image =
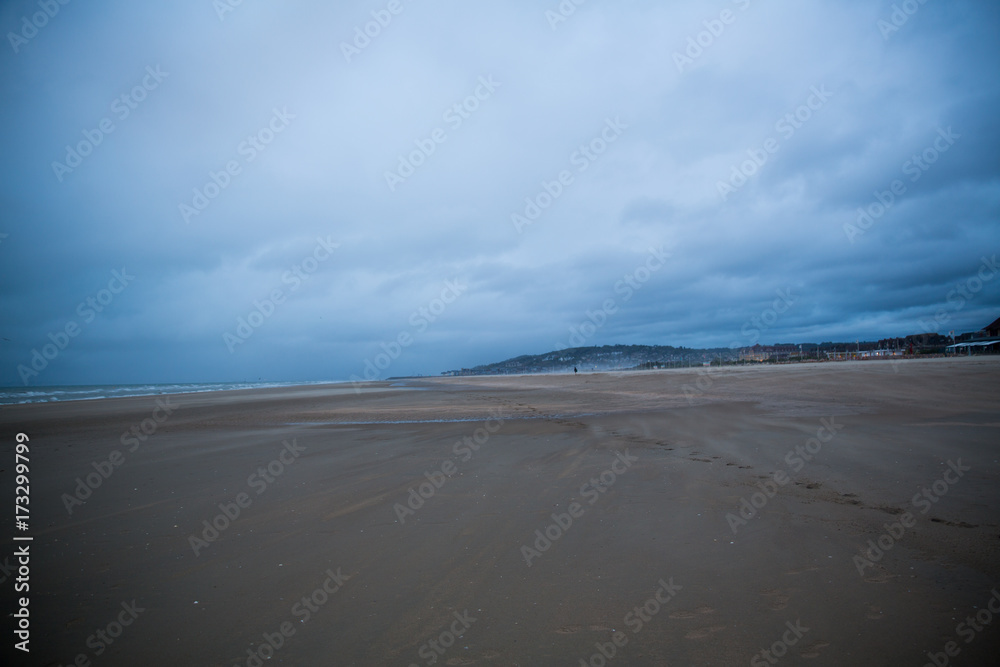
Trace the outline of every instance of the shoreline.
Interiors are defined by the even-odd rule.
[[[971,356],[957,355],[926,355],[896,359],[877,358],[862,360],[808,360],[788,362],[712,365],[696,365],[673,368],[641,369],[617,369],[539,373],[404,376],[396,376],[378,380],[337,380],[246,383],[242,382],[166,383],[161,385],[145,383],[133,384],[22,386],[0,387],[0,393],[22,391],[46,396],[52,393],[42,390],[58,390],[60,394],[75,389],[112,389],[122,387],[159,387],[245,385],[256,385],[225,389],[202,389],[187,391],[149,391],[112,396],[83,397],[49,400],[31,400],[16,402],[0,402],[0,409],[9,406],[42,403],[65,403],[75,401],[90,401],[157,396],[236,392],[289,388],[331,388],[349,385],[353,388],[379,386],[389,383],[433,381],[441,379],[490,378],[521,378],[525,377],[644,374],[672,372],[676,373],[705,372],[717,373],[728,371],[830,364],[846,365],[867,364],[880,362],[894,364],[937,360],[951,361],[974,360],[980,358],[989,358],[990,355]]]

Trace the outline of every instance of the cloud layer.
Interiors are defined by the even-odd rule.
[[[924,331],[977,330],[1000,315],[1000,282],[982,268],[1000,249],[997,109],[1000,6],[979,2],[842,2],[582,3],[419,3],[408,0],[339,4],[205,1],[149,7],[132,3],[6,3],[0,12],[6,50],[0,75],[3,163],[0,185],[0,340],[0,384],[347,379],[406,339],[380,376],[438,372],[553,349],[610,298],[617,307],[587,343],[667,344],[700,347],[750,344],[745,325],[789,293],[793,303],[758,335],[762,343],[868,339]],[[112,271],[135,276],[121,288]]]

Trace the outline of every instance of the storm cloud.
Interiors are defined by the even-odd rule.
[[[0,212],[0,385],[347,379],[383,354],[380,376],[427,374],[555,349],[590,314],[612,299],[616,308],[586,344],[745,345],[744,325],[784,295],[788,306],[760,337],[763,343],[871,339],[934,330],[976,331],[1000,315],[1000,286],[994,258],[1000,247],[1000,146],[997,129],[1000,5],[973,1],[651,2],[435,3],[394,0],[342,3],[207,0],[157,4],[44,0],[2,5]],[[21,373],[47,345],[48,358],[36,374]]]

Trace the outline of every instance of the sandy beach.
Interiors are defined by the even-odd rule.
[[[5,499],[13,496],[15,434],[30,437],[30,653],[13,656],[25,665],[758,665],[986,665],[1000,653],[1000,407],[996,392],[1000,358],[972,358],[899,362],[853,362],[746,368],[542,376],[411,379],[354,387],[339,385],[10,406],[0,409],[7,460],[2,467]],[[11,652],[16,562],[9,538],[3,561],[6,647]],[[9,511],[2,521],[5,536],[18,534]]]

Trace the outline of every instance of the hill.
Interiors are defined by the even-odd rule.
[[[443,375],[503,375],[507,374],[571,372],[574,367],[581,371],[593,371],[622,370],[643,367],[677,367],[703,364],[714,361],[735,361],[738,357],[739,350],[724,348],[697,349],[668,346],[622,345],[605,345],[573,348],[536,355],[523,355],[499,362],[456,371],[446,371]]]

